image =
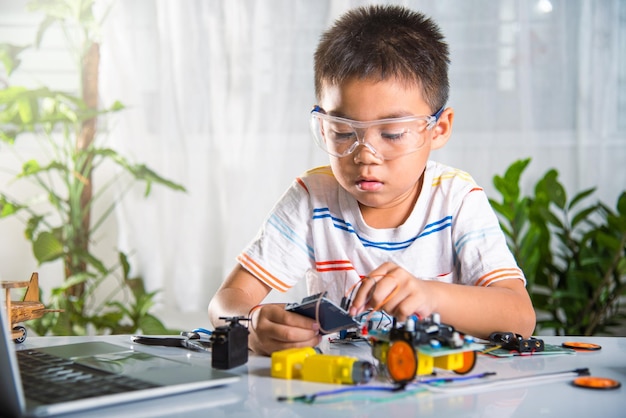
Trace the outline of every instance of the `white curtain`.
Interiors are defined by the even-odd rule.
[[[133,272],[143,275],[150,289],[160,289],[164,306],[180,312],[203,311],[243,247],[253,238],[267,213],[291,181],[309,167],[327,163],[327,157],[314,146],[308,132],[308,112],[314,103],[312,56],[321,32],[352,5],[389,2],[284,0],[139,0],[115,2],[102,37],[101,92],[104,105],[120,99],[129,108],[115,117],[112,127],[112,146],[188,188],[184,194],[156,186],[147,200],[141,188],[133,189],[118,209],[120,247],[132,253]],[[457,115],[452,140],[432,158],[466,170],[495,198],[491,180],[517,158],[533,157],[524,179],[529,188],[548,168],[556,168],[571,195],[589,186],[599,187],[595,196],[613,207],[618,193],[626,189],[626,150],[625,33],[626,5],[620,0],[571,0],[533,1],[511,0],[427,0],[395,2],[423,11],[440,23],[451,47],[451,101]]]

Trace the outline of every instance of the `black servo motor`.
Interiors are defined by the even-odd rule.
[[[212,350],[212,367],[218,369],[230,369],[245,364],[248,359],[248,337],[249,333],[248,328],[242,325],[240,321],[249,319],[242,316],[235,317],[219,317],[230,324],[216,327],[211,336]]]

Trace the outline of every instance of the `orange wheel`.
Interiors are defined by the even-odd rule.
[[[399,383],[409,382],[415,378],[417,370],[417,360],[416,353],[413,347],[405,341],[398,340],[391,343],[387,355],[387,368],[390,376],[393,381]]]
[[[470,372],[474,367],[477,359],[477,355],[475,351],[468,351],[463,353],[463,366],[459,368],[454,370],[455,373],[460,374],[466,374]]]

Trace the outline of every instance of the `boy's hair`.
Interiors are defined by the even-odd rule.
[[[422,14],[399,6],[373,5],[352,9],[337,20],[334,25],[323,34],[314,56],[315,88],[316,97],[319,101],[324,83],[338,85],[351,78],[384,80],[392,78],[421,86],[424,99],[435,112],[447,103],[449,92],[448,70],[449,58],[448,46],[438,26],[433,20]]]

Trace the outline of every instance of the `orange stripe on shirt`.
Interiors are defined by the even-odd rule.
[[[332,260],[328,261],[316,261],[316,270],[319,272],[338,271],[342,271],[355,270],[353,264],[348,260]]]
[[[340,264],[350,264],[352,263],[348,260],[333,260],[329,261],[316,261],[316,265],[321,265]]]
[[[350,266],[348,267],[339,267],[319,268],[315,269],[319,272],[338,271],[342,271],[355,270],[354,267]]]
[[[279,291],[284,292],[291,288],[291,287],[277,278],[271,274],[246,254],[242,254],[238,257],[238,261],[247,268],[260,279],[264,281],[273,288]]]
[[[504,269],[499,269],[492,271],[478,279],[475,284],[477,286],[481,286],[486,287],[495,281],[505,278],[514,278],[518,279],[523,280],[523,275],[520,269],[514,268],[508,268]]]
[[[310,194],[308,189],[305,184],[301,178],[297,178],[296,180],[301,187],[303,187],[306,192]]]

